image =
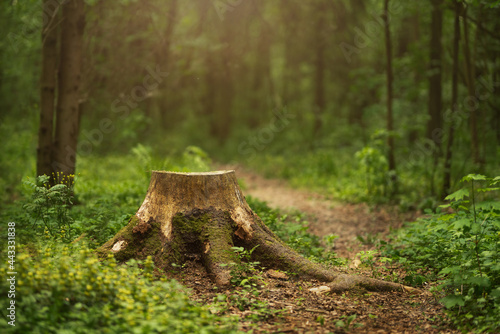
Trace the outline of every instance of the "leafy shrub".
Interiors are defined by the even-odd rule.
[[[49,176],[43,175],[37,178],[35,182],[28,178],[23,183],[32,189],[31,199],[23,206],[29,214],[29,216],[33,231],[47,234],[54,238],[58,237],[63,239],[68,242],[71,237],[71,227],[73,220],[68,211],[73,203],[73,191],[71,187],[66,184],[62,183],[51,186],[49,184]]]
[[[443,289],[444,297],[440,300],[454,315],[455,323],[467,330],[492,331],[500,329],[500,206],[498,199],[500,177],[490,179],[481,175],[469,174],[461,180],[470,184],[445,198],[451,202],[440,207],[448,211],[429,216],[402,229],[395,246],[386,245],[384,251],[409,269],[408,283],[420,283],[427,279],[440,279],[439,290]],[[481,183],[487,186],[482,188]]]
[[[214,315],[205,307],[201,306],[190,300],[188,291],[174,280],[151,281],[153,267],[152,260],[148,259],[142,264],[143,270],[139,268],[139,262],[133,261],[119,267],[112,256],[101,263],[88,248],[77,244],[62,245],[55,242],[50,242],[42,246],[38,246],[29,253],[26,247],[17,256],[16,269],[17,273],[16,298],[16,326],[12,327],[2,322],[0,329],[3,333],[173,333],[235,333],[235,321]],[[8,291],[7,280],[2,280],[0,284],[1,291]],[[5,310],[10,300],[3,298],[0,302],[0,306]],[[3,278],[8,270],[3,262],[0,270]]]

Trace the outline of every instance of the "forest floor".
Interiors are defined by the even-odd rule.
[[[320,286],[322,282],[297,280],[287,277],[277,278],[272,271],[264,271],[264,288],[257,297],[248,299],[247,303],[267,302],[270,308],[269,312],[241,311],[232,303],[228,303],[229,310],[225,311],[240,317],[241,330],[257,333],[459,333],[447,324],[443,308],[431,293],[411,294],[400,292],[385,293],[349,292],[341,294],[319,294],[308,290]],[[371,270],[356,263],[356,254],[360,251],[376,249],[372,241],[387,239],[389,233],[392,229],[399,228],[406,221],[413,221],[419,214],[415,212],[401,213],[395,208],[388,206],[371,207],[365,204],[353,204],[339,203],[325,198],[319,194],[292,188],[283,181],[267,179],[249,171],[239,168],[236,172],[238,178],[243,180],[246,188],[243,193],[267,202],[270,207],[279,208],[283,211],[298,210],[306,214],[310,232],[321,237],[331,234],[340,236],[335,241],[335,250],[338,256],[347,258],[350,265],[350,269],[341,269],[350,273],[369,276],[374,275]],[[238,303],[245,303],[245,297],[236,290],[221,291],[209,280],[200,262],[194,261],[188,263],[183,269],[172,275],[192,290],[195,297],[199,302],[210,304],[218,294],[232,295]],[[385,266],[376,269],[379,276],[404,276],[404,272],[396,266]],[[275,316],[272,310],[281,310],[280,316]],[[360,242],[356,236],[361,236],[364,242]]]

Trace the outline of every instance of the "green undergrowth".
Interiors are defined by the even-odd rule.
[[[280,315],[279,310],[272,309],[266,302],[259,299],[264,283],[262,267],[250,258],[252,252],[234,248],[239,265],[230,265],[235,289],[232,293],[218,295],[211,305],[203,306],[190,300],[190,292],[175,281],[152,277],[153,264],[149,258],[143,262],[132,260],[121,266],[111,257],[99,263],[93,251],[117,233],[137,210],[145,196],[149,182],[149,169],[160,169],[182,171],[201,171],[210,169],[210,160],[202,150],[190,146],[180,156],[155,159],[150,148],[139,146],[127,156],[109,156],[104,159],[85,157],[80,158],[74,187],[63,184],[48,187],[46,178],[25,177],[21,188],[21,198],[3,207],[1,215],[7,221],[15,222],[17,252],[14,264],[16,271],[16,326],[4,326],[0,330],[9,333],[129,333],[237,333],[238,323],[230,314],[231,309],[247,310],[247,320],[252,322],[265,321]],[[294,249],[313,260],[328,265],[341,264],[333,251],[334,235],[323,240],[307,232],[307,222],[300,213],[284,214],[253,198],[248,198],[249,204],[270,228]],[[3,262],[0,268],[3,276],[7,271],[7,262]],[[8,300],[3,298],[0,306],[6,309]],[[8,281],[2,281],[0,289],[7,289]],[[1,249],[2,256],[8,255]]]
[[[318,192],[336,200],[356,203],[363,202],[374,204],[398,204],[401,210],[419,209],[424,210],[434,207],[439,201],[438,195],[443,173],[443,162],[440,158],[437,166],[433,165],[432,153],[434,149],[431,141],[424,140],[399,148],[400,152],[396,156],[396,172],[389,171],[387,147],[386,143],[389,135],[386,130],[377,130],[364,141],[354,141],[348,145],[340,147],[329,144],[311,149],[304,146],[274,152],[262,151],[246,161],[247,166],[267,177],[285,179],[292,186]],[[455,152],[453,166],[452,180],[459,180],[463,174],[478,169],[464,152]],[[499,164],[494,162],[499,158],[491,155],[492,162],[484,167],[487,173],[497,175],[500,171]],[[460,186],[457,181],[452,185],[456,190]]]
[[[490,332],[500,332],[500,181],[500,177],[488,178],[482,175],[470,174],[462,179],[463,187],[447,197],[448,203],[437,208],[436,213],[429,213],[426,217],[408,225],[399,231],[393,243],[386,244],[382,249],[383,254],[404,265],[408,273],[404,283],[416,285],[426,282],[435,282],[433,290],[447,309],[453,322],[463,331]]]
[[[63,244],[57,241],[51,241],[24,247],[19,247],[15,264],[16,275],[15,296],[15,308],[16,312],[15,327],[0,321],[1,333],[70,333],[237,333],[237,324],[234,318],[216,316],[206,307],[191,301],[189,291],[174,280],[152,280],[153,264],[150,258],[143,262],[130,261],[125,265],[118,265],[112,256],[100,263],[93,251],[83,244]],[[1,291],[8,291],[10,281],[2,280],[0,284]],[[2,298],[0,302],[2,310],[6,310],[10,299]],[[3,278],[9,270],[4,260],[0,269]]]
[[[232,247],[232,250],[236,256],[238,261],[220,265],[229,268],[231,277],[230,282],[234,289],[221,293],[214,297],[211,305],[211,309],[218,314],[227,314],[233,307],[245,313],[245,319],[254,322],[265,320],[270,320],[271,318],[278,317],[283,313],[283,309],[276,309],[270,305],[268,301],[259,299],[260,296],[267,283],[264,278],[263,272],[258,261],[252,261],[252,254],[256,247],[250,250],[246,250],[242,247]]]

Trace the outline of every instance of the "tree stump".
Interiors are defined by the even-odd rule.
[[[220,264],[237,263],[239,259],[230,247],[239,246],[249,249],[256,247],[252,255],[266,267],[284,270],[298,274],[301,278],[313,278],[327,282],[332,291],[342,291],[357,287],[363,287],[369,290],[402,290],[402,285],[363,277],[342,274],[307,260],[279,239],[248,206],[238,184],[234,171],[223,171],[200,173],[182,173],[159,171],[153,171],[148,191],[142,205],[126,226],[111,239],[99,248],[98,252],[103,256],[111,252],[119,262],[124,262],[132,258],[141,259],[151,255],[157,267],[168,268],[174,263],[180,264],[193,257],[201,258],[207,271],[218,286],[228,286],[231,278],[228,267]]]

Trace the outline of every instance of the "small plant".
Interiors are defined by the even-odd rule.
[[[442,295],[440,300],[454,315],[454,322],[465,330],[496,331],[500,328],[500,264],[500,204],[498,196],[500,177],[488,178],[482,175],[470,174],[460,180],[466,185],[446,198],[450,203],[440,206],[445,212],[434,214],[410,225],[401,231],[397,243],[400,247],[393,247],[388,244],[384,246],[384,252],[406,267],[409,273],[405,279],[407,283],[417,284],[427,280],[438,280],[441,284],[434,290]]]
[[[378,252],[374,250],[369,250],[371,251],[361,251],[357,253],[356,257],[359,257],[361,262],[362,263],[369,267],[374,274],[375,270],[375,264],[376,262],[375,257],[378,253]]]
[[[259,300],[260,290],[264,283],[264,281],[261,270],[257,267],[261,264],[256,261],[251,261],[251,257],[253,252],[257,246],[250,250],[246,250],[242,247],[232,247],[238,258],[238,263],[231,263],[224,266],[230,267],[231,283],[238,289],[228,296],[221,294],[217,295],[214,299],[213,309],[217,312],[225,312],[232,306],[243,312],[247,310],[246,318],[252,321],[258,321],[271,318],[278,315],[283,311],[271,309],[267,301]]]
[[[336,321],[335,324],[336,327],[342,328],[346,330],[348,330],[351,328],[351,324],[354,328],[363,326],[363,324],[359,323],[353,323],[353,321],[357,318],[357,314],[353,314],[349,316],[344,315],[340,317],[340,320]]]
[[[29,215],[29,218],[32,223],[32,229],[36,232],[47,235],[47,237],[60,238],[66,241],[71,241],[71,227],[73,220],[69,213],[69,211],[73,203],[73,197],[72,182],[60,183],[53,186],[49,184],[50,179],[47,175],[38,176],[35,181],[28,179],[24,181],[24,184],[31,188],[32,192],[30,201],[23,206]]]
[[[365,176],[366,192],[366,200],[378,202],[384,201],[388,195],[394,191],[396,186],[394,183],[397,175],[393,171],[389,171],[389,167],[385,152],[386,148],[385,143],[386,138],[393,135],[384,130],[377,130],[371,137],[371,143],[359,151],[355,153],[355,157],[359,162],[361,174]]]
[[[257,261],[251,262],[251,256],[253,252],[258,246],[256,246],[250,250],[246,250],[242,247],[232,247],[232,249],[236,254],[238,258],[238,263],[232,263],[220,265],[230,267],[231,283],[235,286],[239,286],[249,288],[254,288],[258,286],[258,284],[263,282],[263,278],[261,272],[258,268],[260,263]]]

